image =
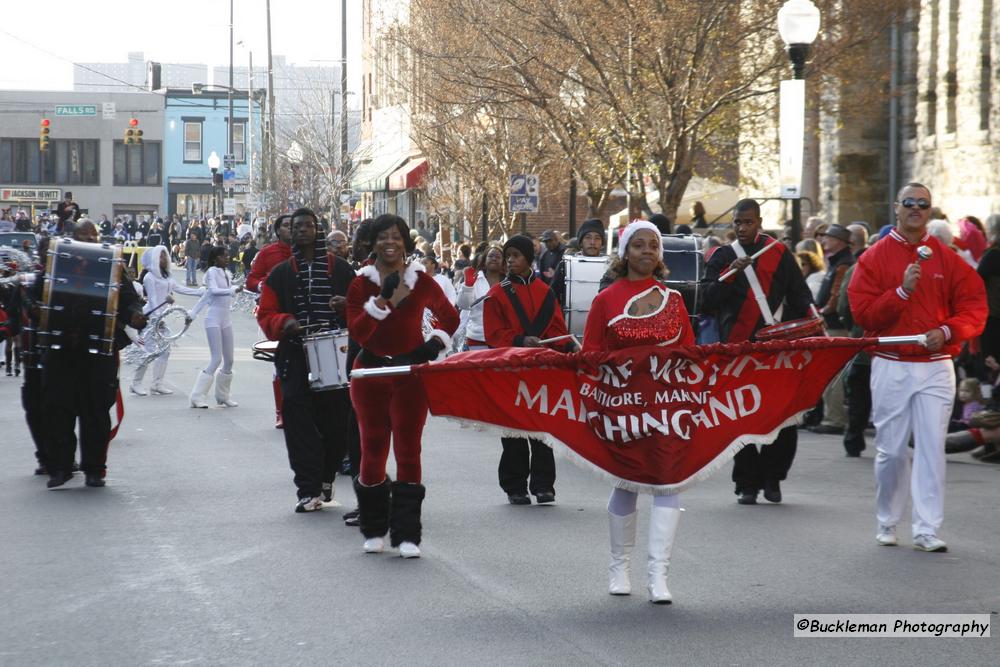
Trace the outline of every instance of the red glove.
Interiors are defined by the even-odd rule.
[[[477,278],[477,274],[476,270],[472,267],[468,267],[464,269],[465,285],[472,288],[475,284]]]

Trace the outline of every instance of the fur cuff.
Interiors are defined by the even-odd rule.
[[[417,273],[426,271],[424,267],[419,261],[414,260],[407,264],[402,275],[402,280],[411,290],[415,287],[417,280]],[[357,275],[365,277],[377,286],[381,287],[381,278],[378,269],[373,265],[368,265],[358,270]]]
[[[453,338],[446,332],[439,329],[432,329],[427,336],[426,341],[434,338],[438,339],[444,346],[443,350],[439,354],[435,362],[443,359],[453,350]]]
[[[380,321],[385,319],[390,315],[391,310],[387,308],[381,308],[376,304],[377,296],[372,296],[365,303],[363,307],[366,313],[367,313],[373,318]]]

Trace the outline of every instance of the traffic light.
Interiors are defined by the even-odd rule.
[[[50,137],[49,138],[50,130],[50,120],[46,118],[43,118],[40,123],[39,146],[39,151],[46,151],[49,149]]]
[[[142,143],[142,139],[143,131],[138,128],[139,122],[137,118],[131,118],[129,121],[129,127],[126,129],[125,134],[124,142],[127,146],[133,144],[138,145]]]

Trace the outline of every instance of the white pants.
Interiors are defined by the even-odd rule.
[[[896,361],[874,357],[871,368],[872,417],[876,430],[876,447],[875,468],[877,517],[880,525],[894,526],[901,520],[906,503],[908,482],[912,505],[912,530],[914,536],[925,534],[936,535],[943,521],[945,472],[946,466],[944,443],[956,389],[954,366],[950,360],[921,363]],[[907,446],[912,433],[914,439],[913,468],[911,477],[911,455]]]
[[[165,352],[158,356],[149,363],[137,366],[134,372],[133,379],[133,384],[139,385],[142,381],[148,366],[151,365],[153,370],[153,377],[151,386],[155,387],[161,385],[164,377],[169,359],[170,352],[169,347]]]
[[[203,371],[210,376],[222,365],[222,373],[228,374],[232,373],[234,350],[233,330],[232,326],[216,327],[207,325],[205,329],[210,351],[210,361]]]

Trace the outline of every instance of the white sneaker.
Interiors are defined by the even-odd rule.
[[[306,497],[300,499],[297,504],[295,510],[296,513],[301,513],[317,511],[323,509],[323,502],[321,497]]]
[[[383,553],[385,542],[384,537],[373,537],[365,540],[363,547],[364,553]]]
[[[155,384],[150,387],[150,392],[154,394],[165,395],[169,395],[175,393],[162,384]]]
[[[895,526],[888,526],[880,525],[876,536],[876,540],[879,545],[886,546],[896,546],[898,543]]]
[[[421,551],[418,545],[404,540],[399,546],[399,553],[402,558],[419,558],[421,555]]]
[[[140,396],[147,396],[148,392],[140,385],[133,383],[130,386],[130,391],[134,394]]]
[[[934,535],[925,534],[915,536],[913,544],[914,549],[927,552],[947,552],[947,546],[945,542]]]

